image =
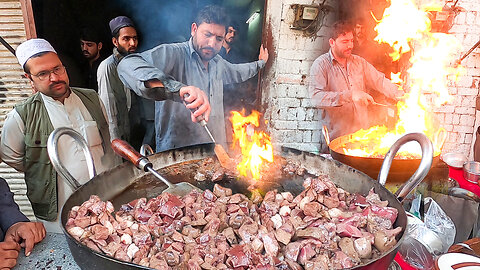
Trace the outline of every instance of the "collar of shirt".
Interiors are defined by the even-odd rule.
[[[337,63],[339,63],[335,58],[331,49],[330,48],[328,52],[329,60],[330,60],[332,64]]]
[[[335,58],[331,49],[330,48],[328,52],[329,60],[330,60],[332,64],[340,64],[340,62]],[[347,57],[347,64],[350,60],[351,62],[352,57],[351,55],[348,59]]]
[[[46,95],[41,92],[39,93],[44,101],[45,102],[49,102],[47,103],[54,104],[55,106],[62,105],[62,106],[65,104],[63,104],[59,101],[56,100],[51,97]],[[72,95],[76,95],[71,91],[70,90],[70,95],[66,98],[65,98],[64,102],[72,98]]]
[[[203,63],[198,52],[194,49],[193,44],[193,38],[191,37],[188,42],[188,47],[189,55],[192,59],[195,55],[197,61],[202,64],[202,68],[203,67]],[[212,62],[218,61],[218,58],[221,57],[219,54],[217,54],[210,60],[209,61],[209,67]]]
[[[124,56],[124,55],[121,54],[118,50],[118,48],[114,47],[113,50],[113,56],[115,64],[118,65],[118,64]]]
[[[193,38],[191,37],[188,42],[188,48],[190,57],[193,57],[193,55],[197,55],[197,57],[200,57],[196,51],[193,46]]]

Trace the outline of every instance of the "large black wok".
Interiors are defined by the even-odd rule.
[[[61,211],[61,220],[63,229],[72,254],[77,264],[83,269],[151,269],[130,263],[124,262],[96,252],[80,243],[67,233],[65,229],[69,210],[74,206],[79,205],[89,199],[90,195],[96,194],[103,200],[111,200],[117,210],[121,204],[126,203],[136,198],[143,197],[151,198],[158,195],[166,186],[147,173],[143,172],[130,163],[127,162],[111,170],[95,176],[92,180],[79,188],[68,198]],[[382,200],[387,200],[390,206],[398,209],[398,217],[394,226],[405,229],[407,224],[407,216],[399,200],[378,182],[372,179],[365,174],[337,161],[326,159],[320,156],[296,150],[284,148],[281,154],[284,158],[300,162],[310,174],[328,174],[337,185],[352,193],[356,192],[365,195],[373,187]],[[183,165],[187,166],[190,162],[214,155],[212,144],[195,146],[156,154],[149,157],[155,168],[161,172],[168,169],[170,165]],[[380,257],[353,269],[387,269],[393,260],[404,237],[404,229],[398,236],[398,242],[393,249],[385,253]],[[430,154],[427,153],[423,167],[423,172],[415,174],[412,178],[416,183],[410,182],[409,190],[405,190],[399,195],[402,199],[416,184],[421,181],[428,171],[431,165],[431,153],[432,149],[431,143],[423,134],[421,140],[425,144],[429,143],[430,149]],[[302,189],[302,179],[285,179],[278,183],[283,189],[297,193]],[[235,192],[247,193],[246,186],[237,183],[221,183],[225,186],[231,188]],[[411,140],[419,140],[414,136],[410,136],[391,148],[394,156],[401,144]],[[386,178],[391,161],[383,168],[383,183]],[[182,179],[198,186],[195,180],[191,177]],[[181,179],[169,178],[174,183]],[[209,188],[204,185],[200,188]]]
[[[380,170],[383,162],[383,158],[351,156],[343,153],[342,147],[348,142],[352,141],[352,134],[348,134],[336,138],[329,143],[329,148],[332,158],[361,171],[365,173],[373,179],[377,179]],[[411,177],[411,176],[420,165],[421,159],[417,158],[410,159],[394,159],[388,174],[388,182],[398,182],[403,183]],[[437,164],[440,159],[439,155],[433,157],[433,165]]]

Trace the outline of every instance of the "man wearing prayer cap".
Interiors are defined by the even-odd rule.
[[[27,187],[27,195],[30,201],[36,217],[42,221],[49,232],[60,232],[59,210],[73,190],[62,177],[57,175],[49,159],[47,151],[47,139],[52,131],[60,127],[69,127],[80,133],[86,141],[92,154],[97,172],[101,172],[111,168],[114,155],[110,145],[110,139],[104,107],[97,94],[94,90],[70,87],[67,72],[56,52],[49,42],[43,39],[31,39],[24,42],[17,47],[16,54],[18,60],[31,84],[34,94],[25,100],[15,105],[14,109],[7,114],[0,143],[0,154],[3,161],[17,170],[25,173],[25,179]],[[83,152],[79,145],[70,136],[62,136],[59,140],[59,156],[66,168],[81,185],[89,180],[88,170]]]
[[[111,139],[119,138],[131,142],[130,137],[131,125],[138,121],[130,121],[129,116],[130,109],[134,107],[131,116],[136,118],[140,123],[140,118],[139,113],[135,113],[138,107],[145,99],[132,95],[129,88],[125,87],[118,76],[117,70],[117,66],[120,60],[125,56],[136,51],[138,44],[137,32],[133,23],[127,16],[118,16],[111,20],[109,24],[112,36],[112,42],[114,46],[113,54],[100,63],[97,73],[98,87],[98,93],[106,108]],[[147,102],[151,102],[152,122],[154,119],[154,104],[151,100]],[[154,135],[154,123],[152,123],[150,128]],[[153,141],[155,137],[151,134]]]

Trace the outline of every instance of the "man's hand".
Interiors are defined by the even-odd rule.
[[[366,93],[362,91],[353,91],[352,94],[352,99],[353,103],[361,105],[365,105],[365,106],[374,101],[373,97]]]
[[[180,96],[184,99],[187,108],[193,111],[191,118],[193,122],[197,122],[197,117],[202,115],[208,123],[208,121],[211,110],[207,95],[200,89],[194,86],[185,86],[180,89]]]
[[[268,53],[268,49],[266,47],[265,49],[262,43],[260,49],[259,58],[257,59],[262,60],[264,60],[266,62],[268,61],[268,57],[269,57]]]
[[[45,228],[41,222],[18,222],[11,226],[8,230],[5,235],[5,241],[12,241],[20,244],[20,246],[25,248],[25,255],[29,256],[35,244],[43,240],[46,234]]]
[[[0,269],[9,269],[13,268],[16,264],[20,249],[20,245],[17,243],[13,241],[7,241],[3,242],[0,242]]]

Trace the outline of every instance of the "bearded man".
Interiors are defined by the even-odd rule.
[[[189,88],[201,90],[211,105],[211,109],[205,110],[205,120],[211,120],[209,126],[217,142],[226,145],[226,135],[223,106],[223,85],[242,82],[256,75],[259,70],[264,67],[268,57],[268,51],[261,46],[258,61],[241,64],[231,64],[218,54],[222,46],[229,21],[224,9],[217,6],[205,6],[197,15],[191,26],[191,40],[181,43],[163,44],[140,54],[132,54],[124,57],[118,66],[118,73],[122,81],[139,95],[157,100],[155,105],[156,151],[163,151],[203,143],[211,143],[211,140],[203,128],[191,121],[196,122],[196,117],[202,114],[199,110],[192,114],[180,101],[184,97],[182,91]],[[159,87],[164,87],[166,95],[158,95]],[[187,108],[196,108],[196,104],[188,104]],[[190,97],[186,97],[184,101],[189,102]]]
[[[127,16],[118,16],[110,21],[109,24],[112,36],[112,42],[114,46],[113,54],[100,63],[97,73],[98,91],[100,98],[105,105],[108,118],[109,129],[112,140],[118,138],[129,141],[130,134],[129,113],[131,105],[131,99],[130,90],[124,86],[119,77],[117,71],[117,66],[121,59],[128,54],[133,53],[137,50],[138,42],[137,31],[132,21]]]
[[[91,89],[98,91],[97,80],[97,70],[99,65],[104,58],[101,52],[103,45],[101,37],[99,33],[96,29],[90,28],[84,28],[81,30],[80,41],[80,47],[84,61],[82,64],[82,69],[84,80],[84,84],[81,86],[83,87]]]
[[[368,91],[373,90],[393,100],[398,100],[404,93],[373,66],[362,57],[352,54],[354,43],[353,26],[346,22],[340,21],[335,23],[329,40],[330,50],[316,59],[310,68],[310,82],[309,91],[314,103],[320,110],[320,122],[328,128],[331,139],[352,133],[362,128],[367,129],[370,123],[367,106],[375,101]],[[321,151],[327,151],[326,146]]]
[[[44,225],[48,232],[61,232],[60,217],[60,210],[66,200],[75,189],[68,185],[65,179],[57,174],[50,161],[47,149],[47,141],[51,132],[60,127],[66,127],[71,128],[80,133],[85,140],[93,157],[95,168],[98,173],[108,170],[114,166],[114,154],[110,146],[110,138],[103,106],[95,90],[70,87],[67,71],[54,49],[49,42],[43,39],[30,39],[19,45],[16,50],[17,59],[32,87],[34,94],[23,101],[15,105],[14,109],[7,114],[1,135],[0,148],[1,159],[7,164],[20,172],[24,172],[28,198],[31,203],[35,215]],[[59,149],[59,156],[66,168],[79,183],[83,185],[90,180],[85,156],[80,146],[70,136],[61,136],[58,141]]]

